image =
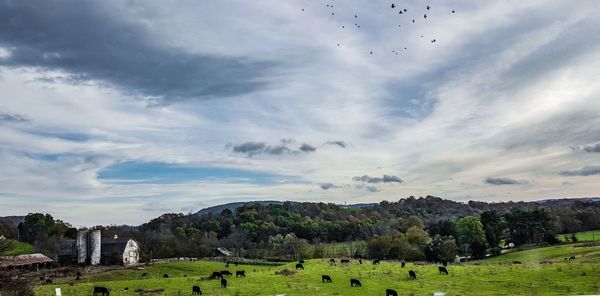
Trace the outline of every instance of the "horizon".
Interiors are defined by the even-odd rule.
[[[328,8],[329,2],[230,1],[217,3],[105,2],[18,1],[0,0],[0,201],[0,216],[20,216],[32,212],[49,213],[74,225],[139,225],[165,213],[191,213],[220,204],[262,200],[359,204],[430,195],[459,202],[473,201],[498,202],[595,197],[600,195],[600,63],[600,31],[599,2],[531,1],[524,3],[500,1],[437,1],[427,10],[420,1],[402,2],[408,13],[400,14],[385,1],[348,1]]]

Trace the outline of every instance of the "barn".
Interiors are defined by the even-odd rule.
[[[30,254],[14,256],[4,256],[0,257],[0,270],[5,269],[16,269],[14,268],[25,269],[37,270],[40,268],[45,268],[47,264],[50,264],[53,260],[46,256],[40,253],[36,253],[34,254]]]
[[[120,265],[129,266],[139,264],[140,254],[139,244],[134,239],[119,239],[116,235],[111,239],[102,239],[101,234],[99,230],[79,230],[77,240],[68,240],[63,243],[58,253],[59,262],[64,265],[71,265],[75,264],[88,265]]]

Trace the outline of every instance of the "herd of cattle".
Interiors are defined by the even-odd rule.
[[[204,280],[220,279],[221,287],[226,288],[228,284],[227,276],[234,276],[231,272],[227,270],[221,271],[214,271],[210,276],[201,278]],[[95,286],[93,294],[95,296],[110,296],[110,292],[108,288]],[[362,287],[362,284],[359,279],[350,278],[350,287]],[[446,267],[446,262],[442,266],[438,266],[439,275],[449,275],[448,271]],[[192,288],[192,295],[202,295],[202,290],[200,286],[194,285]],[[325,274],[321,276],[322,283],[333,283],[331,276]],[[408,280],[417,280],[417,274],[412,270],[408,270]],[[296,270],[304,270],[305,260],[300,260],[295,266]],[[392,289],[386,289],[386,296],[398,296],[398,293]],[[234,273],[236,277],[246,277],[245,270],[238,270]],[[348,259],[341,259],[340,263],[344,265],[352,262]],[[336,259],[330,259],[329,261],[330,265],[336,265]],[[381,260],[375,260],[371,263],[374,265],[379,265]],[[406,263],[402,260],[401,267],[404,268]],[[169,274],[163,274],[163,278],[169,278]],[[362,259],[358,259],[358,263],[363,264]],[[140,276],[144,277],[148,276],[146,272]],[[227,263],[225,267],[229,267],[229,263]],[[78,278],[81,274],[77,274]]]

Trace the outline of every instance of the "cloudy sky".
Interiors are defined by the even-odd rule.
[[[47,212],[76,225],[142,223],[165,212],[192,212],[208,206],[234,201],[267,200],[324,201],[340,203],[374,202],[428,194],[456,200],[505,201],[600,195],[600,1],[402,1],[392,10],[390,1],[35,1],[0,0],[0,215],[20,215],[35,211]]]

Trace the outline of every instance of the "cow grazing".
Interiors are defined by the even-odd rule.
[[[363,263],[361,258],[360,260],[359,258],[359,264],[362,264]]]
[[[141,275],[141,277],[145,277],[149,275],[145,272]]]
[[[331,276],[326,275],[322,275],[322,283],[329,282],[327,283],[331,283],[332,281],[330,277]]]
[[[221,272],[218,272],[216,271],[212,273],[211,278],[215,279],[216,278],[223,278],[223,274],[222,276]]]
[[[413,270],[409,270],[408,275],[409,273],[409,278],[412,279],[416,280],[417,279],[416,274]]]
[[[236,277],[245,277],[246,275],[245,276],[245,271],[243,270],[238,270],[240,271],[236,271]]]
[[[398,294],[395,290],[391,289],[386,289],[386,296],[398,296]]]
[[[201,288],[198,286],[193,286],[192,291],[192,295],[202,295]]]
[[[448,275],[448,270],[445,268],[447,267],[441,266],[438,267],[439,272],[440,276],[442,274]]]
[[[221,280],[221,286],[222,288],[226,288],[227,286],[227,280],[223,278]]]
[[[169,278],[169,275],[167,274],[163,274],[163,278]]]
[[[380,264],[380,260],[378,259],[377,259],[373,261],[373,265],[377,265]]]
[[[404,261],[401,262],[401,267],[404,268],[406,264],[406,262]]]
[[[330,264],[335,264],[336,263],[335,259],[331,258],[333,259],[330,259],[329,263],[330,261]]]
[[[352,279],[350,280],[351,286],[352,287],[360,287],[362,286],[360,281],[357,279]]]
[[[570,258],[569,256],[569,260],[574,260],[577,258],[575,256],[571,256]]]
[[[346,259],[341,259],[340,263],[341,262],[343,264],[349,264],[350,262],[350,260]]]
[[[511,262],[514,264],[522,264],[522,262],[520,261],[515,261],[517,260]]]
[[[93,296],[101,295],[102,296],[110,296],[110,293],[108,288],[104,287],[95,286],[93,292]]]
[[[221,274],[224,276],[230,276],[234,275],[230,272],[226,270],[222,271],[221,270]]]
[[[302,264],[298,263],[298,265],[297,263],[295,267],[298,271],[298,269],[304,270],[304,268]]]

